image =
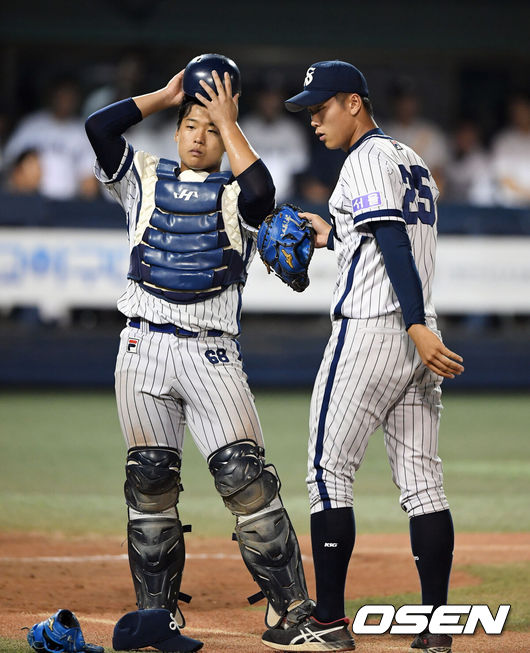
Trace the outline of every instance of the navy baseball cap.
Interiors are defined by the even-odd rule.
[[[112,647],[116,650],[134,650],[150,646],[162,651],[177,651],[181,653],[189,653],[202,649],[202,642],[188,637],[181,634],[178,628],[172,629],[170,624],[173,620],[168,609],[143,609],[130,612],[121,617],[114,627],[112,642]]]
[[[320,104],[340,92],[356,93],[363,97],[369,97],[369,91],[365,77],[356,67],[346,62],[338,60],[316,62],[308,68],[304,81],[304,90],[300,93],[285,101],[286,108],[292,112],[300,111],[310,106]]]

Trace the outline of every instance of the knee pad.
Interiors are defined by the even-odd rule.
[[[181,457],[176,449],[153,447],[138,447],[129,450],[126,465],[126,479],[124,489],[127,505],[137,511],[145,513],[159,513],[176,506],[181,489],[180,482]]]
[[[243,560],[268,602],[265,620],[268,627],[274,627],[294,609],[309,614],[312,604],[308,599],[307,590],[298,542],[287,514],[280,501],[276,501],[279,507],[272,506],[265,510],[279,495],[279,482],[276,474],[265,467],[264,450],[252,441],[237,441],[220,449],[209,458],[209,467],[215,481],[215,485],[225,504],[236,517],[247,517],[236,524],[236,535]]]
[[[185,560],[184,530],[176,508],[180,491],[180,469],[181,461],[179,453],[175,449],[152,447],[140,447],[129,450],[126,465],[125,497],[127,505],[138,513],[128,521],[128,557],[139,609],[167,609],[174,614],[179,626],[184,625],[184,619],[178,605],[182,576]]]
[[[244,440],[235,442],[220,449],[210,456],[208,462],[210,471],[214,478],[215,486],[228,509],[236,516],[252,515],[270,504],[279,493],[279,482],[276,474],[265,467],[264,454],[263,449],[252,440]]]

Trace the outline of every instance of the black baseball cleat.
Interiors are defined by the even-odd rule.
[[[296,625],[286,628],[281,626],[268,629],[262,637],[262,643],[271,648],[283,651],[355,651],[355,644],[352,636],[348,630],[349,620],[345,618],[329,623],[321,623],[311,616]]]
[[[422,651],[424,653],[452,653],[452,639],[449,635],[439,634],[424,633],[417,636],[412,643],[408,653],[418,653],[418,651]]]

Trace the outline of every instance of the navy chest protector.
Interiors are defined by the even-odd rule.
[[[140,243],[132,249],[128,278],[135,280],[148,292],[173,303],[194,303],[219,294],[229,285],[245,281],[246,277],[244,262],[239,252],[233,249],[225,229],[221,208],[221,198],[224,186],[232,177],[231,173],[212,173],[202,182],[182,182],[177,179],[178,163],[161,158],[156,170],[155,207]]]

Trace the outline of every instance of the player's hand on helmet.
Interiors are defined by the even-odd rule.
[[[167,93],[166,94],[168,102],[168,106],[177,106],[181,104],[184,99],[183,82],[184,72],[184,68],[171,78],[163,90]]]
[[[329,233],[331,229],[331,225],[322,218],[319,215],[307,212],[299,212],[299,216],[308,220],[313,228],[315,233],[314,236],[314,240],[315,248],[319,248],[326,247],[328,241]]]
[[[447,378],[453,378],[463,372],[465,368],[460,364],[464,361],[462,357],[447,348],[436,334],[423,324],[412,324],[408,330],[409,335],[412,339],[423,362],[427,367],[440,376]]]
[[[204,90],[204,94],[198,93],[195,94],[196,98],[207,108],[212,122],[220,129],[225,124],[234,124],[237,120],[239,94],[232,96],[232,87],[229,73],[225,73],[222,81],[218,74],[214,69],[211,74],[215,84],[215,90],[201,79],[200,84]]]

